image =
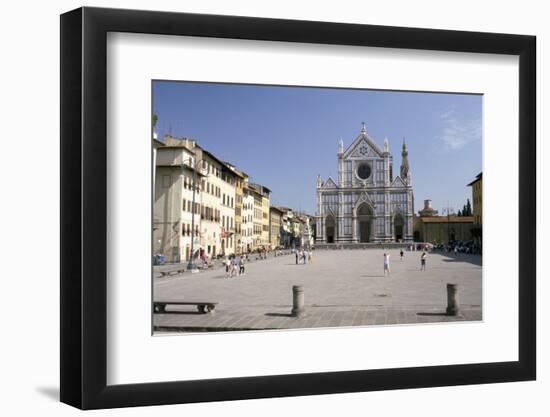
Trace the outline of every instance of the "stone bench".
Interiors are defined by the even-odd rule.
[[[166,305],[186,305],[197,306],[197,310],[201,313],[213,313],[216,305],[219,303],[215,302],[194,301],[154,301],[153,303],[154,313],[166,313]]]
[[[173,275],[177,275],[182,274],[186,271],[186,267],[179,267],[177,268],[167,269],[163,270],[159,270],[160,276],[163,277]]]

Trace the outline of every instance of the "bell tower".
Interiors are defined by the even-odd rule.
[[[405,142],[405,138],[403,138],[402,153],[402,161],[400,169],[400,175],[401,179],[407,183],[409,186],[410,184],[410,169],[408,159],[408,154],[407,147]]]

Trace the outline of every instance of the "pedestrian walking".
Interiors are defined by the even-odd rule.
[[[233,255],[231,261],[231,270],[230,274],[232,278],[233,277],[236,276],[238,268],[238,263],[235,255]]]
[[[386,276],[386,271],[388,275],[389,277],[390,271],[390,257],[389,253],[384,253],[384,276]]]
[[[458,254],[458,246],[455,245],[454,250],[454,255],[457,256]]]
[[[400,259],[402,262],[404,255],[404,253],[402,247],[400,250]]]
[[[426,269],[426,263],[427,253],[424,251],[421,256],[421,271],[425,271]]]
[[[308,260],[308,252],[309,251],[305,250],[303,252],[303,261],[304,265],[306,265]]]
[[[295,251],[296,265],[298,265],[299,261],[299,254],[298,250]]]
[[[244,275],[245,273],[245,260],[243,256],[240,256],[239,261],[239,275]]]
[[[229,278],[230,276],[231,261],[230,261],[229,257],[226,257],[224,261],[226,274],[226,278]]]

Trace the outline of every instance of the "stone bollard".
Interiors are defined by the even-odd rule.
[[[296,317],[300,317],[304,315],[305,311],[304,304],[304,294],[302,286],[292,286],[293,294],[293,307],[291,312],[292,316]]]
[[[451,284],[447,283],[447,305],[446,314],[450,316],[456,316],[460,314],[459,304],[458,289],[458,284]]]

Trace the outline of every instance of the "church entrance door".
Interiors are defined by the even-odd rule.
[[[370,230],[370,222],[368,221],[360,221],[359,224],[359,234],[360,242],[363,243],[369,242]]]
[[[364,243],[369,242],[371,237],[371,231],[373,215],[373,211],[370,206],[365,203],[358,207],[357,212],[357,217],[359,232],[359,242]]]
[[[404,220],[401,214],[397,214],[394,218],[394,231],[395,241],[397,242],[402,241],[403,237]]]
[[[326,242],[329,243],[334,243],[335,241],[335,221],[334,217],[328,215],[325,222],[326,226]]]

